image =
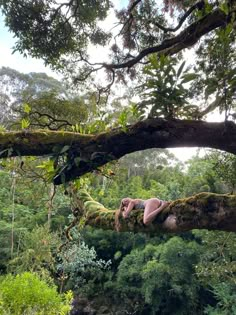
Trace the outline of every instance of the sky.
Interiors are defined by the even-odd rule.
[[[46,72],[50,75],[53,75],[53,73],[49,68],[45,68],[43,64],[42,60],[39,60],[31,58],[25,58],[17,52],[13,54],[12,51],[14,50],[12,49],[16,41],[13,36],[4,25],[3,18],[4,17],[0,15],[0,67],[9,67],[24,73],[33,72]]]
[[[0,15],[0,67],[9,67],[23,73],[36,72],[44,72],[53,77],[59,78],[58,74],[52,71],[49,67],[45,67],[45,66],[42,60],[29,57],[25,58],[17,52],[13,53],[13,48],[16,40],[13,36],[4,25],[4,21],[3,16]],[[169,150],[174,153],[178,159],[182,160],[183,162],[187,160],[197,153],[197,149],[191,148],[177,148]],[[115,6],[120,8],[124,7],[128,0],[114,0]],[[111,16],[110,19],[112,20],[114,17]]]
[[[0,67],[4,66],[9,67],[24,73],[33,72],[46,72],[47,74],[57,78],[59,74],[57,74],[50,69],[50,67],[45,67],[43,61],[41,60],[29,57],[25,58],[17,52],[13,54],[12,51],[16,40],[13,36],[13,34],[8,31],[4,24],[4,18],[0,13]],[[120,9],[126,6],[128,0],[113,0],[114,6]],[[114,16],[110,16],[108,21],[111,26],[114,20]],[[100,56],[104,54],[97,54],[97,50],[95,47],[95,56]]]

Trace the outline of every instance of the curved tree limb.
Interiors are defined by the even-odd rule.
[[[175,233],[187,231],[194,229],[204,229],[230,231],[236,232],[236,195],[224,195],[204,192],[188,198],[175,200],[157,217],[151,225],[147,226],[143,225],[143,210],[138,210],[132,211],[130,217],[126,219],[121,218],[120,223],[120,231],[144,232],[153,234],[164,233]],[[97,228],[108,229],[115,229],[115,215],[116,211],[107,209],[101,204],[97,202],[85,191],[81,190],[78,194],[80,199],[84,204],[84,211],[85,225],[89,225]]]
[[[175,32],[180,29],[183,24],[192,12],[197,9],[200,10],[202,10],[205,4],[205,1],[202,0],[196,3],[186,11],[180,19],[178,25],[176,27],[172,28],[165,27],[162,25],[156,22],[154,22],[155,27],[156,26],[165,32]]]
[[[138,56],[133,56],[129,55],[131,58],[122,62],[115,63],[111,63],[101,62],[92,63],[87,60],[83,60],[92,67],[88,72],[87,78],[91,73],[104,68],[109,71],[128,68],[129,69],[139,63],[142,63],[144,58],[151,54],[156,53],[167,55],[173,55],[181,51],[186,48],[190,48],[203,36],[207,34],[216,28],[224,26],[231,21],[231,12],[228,16],[221,10],[218,8],[207,14],[202,18],[197,21],[192,23],[181,32],[177,35],[171,38],[163,40],[159,45],[154,46],[146,48],[139,52]],[[196,4],[197,6],[202,5],[200,4]],[[82,80],[78,78],[77,80]]]
[[[167,55],[172,55],[177,53],[186,48],[189,48],[195,44],[201,37],[215,29],[219,27],[227,25],[230,21],[230,16],[226,15],[223,11],[219,9],[215,9],[215,10],[206,15],[202,18],[188,26],[179,34],[174,37],[165,40],[159,45],[147,48],[143,50],[136,56],[125,62],[116,64],[101,63],[97,63],[97,65],[103,65],[104,68],[109,69],[114,69],[130,68],[141,61],[144,58],[150,54],[155,53],[161,53]]]
[[[0,157],[15,156],[33,156],[54,155],[58,156],[65,153],[74,158],[79,157],[74,163],[72,159],[70,166],[64,165],[54,180],[54,184],[60,184],[64,181],[68,181],[76,178],[86,173],[90,172],[111,161],[116,160],[129,153],[150,148],[200,147],[219,149],[231,153],[236,154],[236,124],[230,121],[219,123],[185,120],[174,120],[156,119],[152,118],[141,121],[129,126],[125,129],[117,128],[95,135],[86,135],[77,133],[60,131],[47,131],[43,130],[33,131],[4,132],[0,133]]]

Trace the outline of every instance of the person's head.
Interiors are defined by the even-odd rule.
[[[130,198],[126,198],[122,199],[122,202],[121,202],[123,206],[128,206],[128,205],[132,199]]]
[[[129,203],[132,199],[130,198],[125,198],[121,200],[120,208],[116,211],[115,218],[115,227],[117,231],[120,231],[121,224],[120,223],[120,219],[122,216],[122,212],[124,211],[124,207],[127,207]]]

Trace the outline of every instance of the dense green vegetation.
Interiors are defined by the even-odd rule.
[[[46,315],[61,314],[59,315],[67,314],[71,307],[70,306],[72,297],[72,293],[68,292],[64,297],[59,295],[56,290],[56,287],[40,279],[36,274],[26,272],[16,276],[10,275],[6,276],[1,283],[0,310],[1,314],[11,314],[15,315],[22,314],[38,314]]]
[[[162,235],[155,237],[138,233],[119,233],[112,231],[97,230],[90,227],[84,228],[80,226],[72,230],[73,241],[66,244],[59,250],[60,245],[65,243],[64,228],[72,220],[70,198],[64,194],[64,187],[59,188],[53,200],[49,228],[48,203],[51,185],[45,186],[41,180],[33,181],[18,172],[14,174],[2,170],[0,174],[1,223],[0,237],[1,243],[1,272],[4,285],[0,289],[2,295],[10,285],[9,274],[37,273],[43,281],[55,284],[60,292],[73,291],[75,308],[81,309],[80,300],[92,309],[118,314],[122,314],[125,310],[139,314],[210,314],[235,314],[234,300],[235,296],[236,246],[234,233],[202,231],[196,230],[176,236]],[[89,190],[92,196],[108,207],[116,209],[122,197],[126,196],[147,198],[155,196],[168,200],[180,198],[204,191],[223,193],[230,192],[233,188],[231,179],[222,176],[222,171],[219,167],[219,154],[210,151],[202,157],[196,156],[184,164],[179,161],[168,151],[151,150],[130,155],[121,160],[116,175],[109,178],[100,175],[83,178],[78,183]],[[117,165],[113,165],[113,170],[117,169]],[[153,163],[159,167],[154,168]],[[35,307],[31,303],[29,307]]]

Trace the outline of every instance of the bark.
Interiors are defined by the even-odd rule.
[[[118,128],[95,135],[84,135],[77,133],[58,131],[30,131],[10,132],[0,133],[0,147],[1,157],[14,156],[35,156],[52,155],[57,156],[67,153],[70,164],[64,165],[59,171],[53,183],[60,184],[64,181],[69,181],[94,170],[112,160],[116,160],[129,153],[150,148],[200,147],[219,149],[225,151],[236,154],[236,124],[232,122],[218,123],[213,123],[201,121],[181,120],[147,119],[125,128]]]
[[[173,55],[181,51],[186,48],[190,48],[197,43],[199,39],[203,36],[220,27],[225,26],[231,21],[231,16],[234,12],[230,12],[227,16],[221,9],[216,9],[211,12],[207,14],[202,18],[186,27],[182,32],[176,36],[169,39],[165,40],[159,45],[147,48],[141,51],[138,55],[131,59],[125,62],[116,64],[109,64],[105,63],[101,64],[106,68],[115,70],[125,68],[130,68],[137,64],[144,58],[150,54],[157,53],[168,55]]]
[[[120,227],[119,231],[123,232],[127,231],[138,232],[143,232],[152,234],[167,233],[178,233],[188,231],[194,229],[198,229],[219,230],[236,232],[236,195],[226,195],[202,192],[194,196],[187,198],[173,201],[154,221],[151,225],[147,226],[143,225],[143,210],[133,210],[129,218],[127,219],[120,218]],[[115,230],[115,215],[116,211],[107,209],[101,204],[92,199],[92,197],[85,191],[80,191],[78,195],[80,200],[84,203],[84,209],[85,225],[89,225],[98,228]]]

